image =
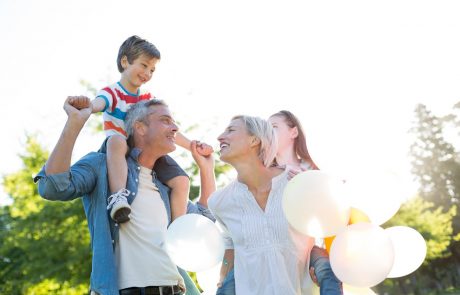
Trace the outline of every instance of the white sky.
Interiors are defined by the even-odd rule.
[[[0,55],[3,59],[0,74],[0,118],[7,140],[3,142],[0,155],[0,174],[12,173],[22,166],[17,154],[22,152],[26,133],[39,132],[41,141],[49,148],[53,146],[65,121],[62,104],[66,96],[84,93],[79,81],[85,79],[100,88],[119,79],[115,61],[119,46],[127,37],[136,34],[154,43],[162,53],[162,59],[153,78],[145,87],[169,103],[177,119],[184,127],[197,123],[202,127],[192,135],[217,147],[216,137],[234,114],[246,114],[266,117],[281,109],[292,110],[301,120],[305,129],[311,154],[321,168],[332,171],[371,174],[385,171],[400,175],[411,191],[408,158],[410,139],[407,132],[414,117],[416,103],[424,103],[437,114],[446,114],[455,102],[460,101],[460,1],[247,1],[89,1],[52,1],[0,0]],[[103,137],[85,133],[78,146],[74,159],[98,147]]]

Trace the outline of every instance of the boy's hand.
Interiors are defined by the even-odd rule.
[[[205,156],[205,157],[210,155],[214,152],[213,148],[209,145],[205,143],[201,143],[197,141],[197,151],[200,155]]]
[[[68,99],[68,103],[72,106],[78,110],[81,110],[87,108],[91,108],[92,106],[91,102],[89,98],[85,96],[69,96]]]

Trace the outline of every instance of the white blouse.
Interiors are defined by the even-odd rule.
[[[235,249],[235,274],[236,294],[240,295],[253,294],[267,295],[292,294],[310,294],[311,287],[308,267],[310,251],[314,244],[314,239],[298,232],[289,225],[282,209],[282,197],[287,181],[287,171],[272,179],[272,188],[269,194],[267,204],[264,212],[260,207],[246,185],[236,180],[224,188],[215,192],[209,200],[208,205],[224,232],[224,237],[226,241],[226,249]]]

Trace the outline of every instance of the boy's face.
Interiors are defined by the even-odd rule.
[[[131,92],[136,93],[140,87],[151,79],[154,71],[155,71],[156,65],[159,60],[156,58],[151,58],[143,54],[142,54],[137,58],[130,64],[125,56],[122,58],[121,63],[124,69],[122,73],[121,82],[123,86],[127,88],[127,90]]]

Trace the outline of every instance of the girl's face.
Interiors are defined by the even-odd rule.
[[[230,164],[234,162],[239,158],[248,154],[251,148],[251,141],[255,138],[248,133],[243,121],[240,119],[233,119],[222,134],[218,138],[220,145],[220,159],[225,162],[230,163]]]
[[[277,153],[280,154],[290,149],[293,149],[294,145],[295,138],[299,135],[296,127],[291,128],[287,124],[285,120],[282,116],[270,116],[269,121],[272,125],[277,135],[278,139],[278,148]]]

